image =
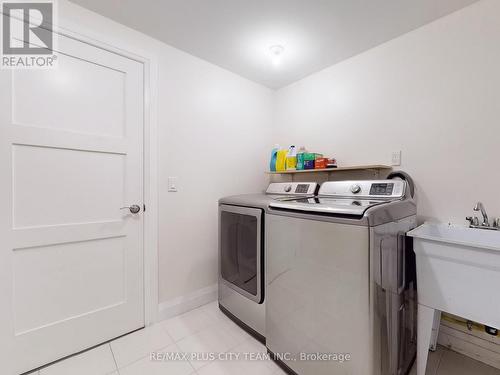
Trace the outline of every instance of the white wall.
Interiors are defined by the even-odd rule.
[[[465,216],[471,214],[475,201],[482,199],[491,215],[500,215],[500,175],[498,171],[500,154],[500,0],[484,0],[462,10],[320,72],[278,91],[275,98],[275,131],[273,143],[302,145],[337,157],[340,163],[346,165],[380,163],[389,163],[392,150],[402,150],[403,159],[401,168],[411,174],[417,182],[420,218],[463,223]]]
[[[160,225],[160,300],[168,300],[216,283],[217,271],[217,240],[218,198],[228,195],[262,191],[266,184],[266,171],[271,136],[272,92],[214,66],[186,55],[168,52],[161,55],[159,88],[160,92]],[[167,193],[167,176],[177,176],[179,180],[179,193]]]
[[[271,133],[272,109],[272,91],[204,61],[180,51],[149,37],[66,1],[59,1],[59,14],[62,25],[72,29],[82,30],[85,35],[119,48],[156,60],[158,64],[158,112],[160,157],[159,162],[159,199],[160,203],[159,242],[159,298],[160,302],[191,294],[217,283],[217,201],[221,196],[263,190],[267,181],[264,171],[266,167]],[[167,176],[179,177],[179,193],[167,193]]]

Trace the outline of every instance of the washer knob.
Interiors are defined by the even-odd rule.
[[[290,193],[292,189],[292,185],[286,185],[284,189],[284,191],[288,193],[289,191]]]
[[[352,185],[350,189],[353,194],[356,194],[360,192],[361,190],[361,186],[357,184],[353,184],[355,185]]]

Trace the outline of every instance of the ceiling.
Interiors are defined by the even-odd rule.
[[[396,37],[477,1],[473,0],[140,0],[72,0],[73,2],[160,40],[170,45],[274,89],[280,88],[306,76]],[[284,49],[279,62],[273,61],[270,49],[272,45],[282,45]]]

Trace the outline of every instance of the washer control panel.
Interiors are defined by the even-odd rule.
[[[352,197],[367,198],[394,199],[403,198],[406,190],[406,181],[400,180],[370,180],[368,181],[329,181],[322,184],[318,194],[322,196]]]
[[[271,183],[265,192],[268,194],[296,195],[312,195],[316,194],[317,189],[318,185],[317,183],[309,182],[295,182],[291,183]]]

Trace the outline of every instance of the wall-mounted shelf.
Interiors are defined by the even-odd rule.
[[[287,174],[310,173],[334,173],[344,171],[353,171],[360,170],[358,171],[369,170],[378,170],[376,171],[385,170],[389,170],[393,168],[391,166],[383,165],[362,165],[360,166],[350,166],[333,168],[321,169],[296,170],[287,171],[273,172],[266,172],[269,174],[276,175]]]

